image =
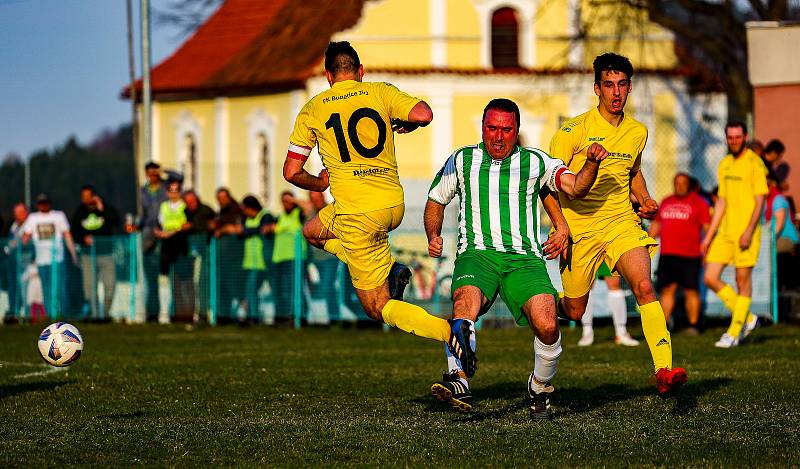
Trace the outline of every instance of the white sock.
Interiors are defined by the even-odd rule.
[[[581,319],[582,331],[582,336],[593,336],[593,315],[592,294],[590,293],[587,303],[586,309],[584,314]]]
[[[623,290],[612,290],[608,292],[608,303],[615,329],[616,336],[624,336],[628,334],[626,327],[627,319],[627,308],[625,300],[625,295]]]
[[[543,344],[538,338],[534,337],[534,369],[533,374],[536,380],[542,383],[548,383],[552,380],[556,373],[558,360],[562,351],[561,342],[561,333],[553,344],[549,345]]]
[[[446,342],[444,345],[446,355],[447,363],[447,369],[449,374],[451,374],[463,371],[460,361],[451,352],[449,347]]]

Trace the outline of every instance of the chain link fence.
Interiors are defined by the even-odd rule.
[[[143,250],[141,234],[95,237],[94,245],[78,250],[76,260],[65,254],[63,261],[55,262],[55,255],[43,262],[36,259],[31,248],[11,239],[3,242],[0,312],[18,321],[52,321],[57,319],[141,323],[146,321],[163,323],[252,324],[280,325],[298,328],[306,325],[369,322],[358,300],[345,265],[327,252],[307,247],[301,235],[296,233],[293,258],[274,263],[269,244],[264,242],[263,265],[256,268],[244,263],[244,239],[234,236],[216,238],[200,235],[189,236],[186,250],[175,255],[160,243]],[[392,233],[391,241],[396,258],[410,267],[414,274],[405,295],[406,300],[419,305],[432,314],[449,317],[453,308],[450,300],[456,233],[451,229],[444,230],[445,248],[442,258],[432,259],[427,256],[427,241],[420,231],[402,228]],[[762,249],[758,265],[754,271],[752,311],[763,316],[772,316],[775,303],[772,276],[774,244],[768,230],[763,230]],[[482,319],[494,325],[512,325],[512,316],[499,299]],[[708,291],[705,295],[706,315],[728,314],[714,295]],[[558,262],[549,260],[547,266],[555,287],[560,288]],[[603,292],[597,298],[596,317],[603,317]],[[727,272],[724,280],[733,283],[732,272]],[[629,293],[630,313],[636,310]]]

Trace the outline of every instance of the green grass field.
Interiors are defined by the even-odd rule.
[[[0,328],[0,466],[206,466],[215,465],[302,467],[327,466],[581,466],[797,466],[800,462],[800,385],[800,329],[786,325],[759,329],[745,345],[728,351],[712,347],[722,330],[714,329],[699,337],[673,335],[677,363],[687,367],[689,382],[678,397],[666,400],[656,397],[647,348],[623,349],[613,346],[609,327],[596,330],[597,344],[587,350],[574,346],[580,330],[563,328],[565,347],[556,381],[555,418],[549,422],[530,422],[524,393],[532,361],[531,334],[525,329],[481,331],[478,337],[479,371],[471,383],[478,407],[471,415],[459,415],[429,396],[429,387],[445,367],[441,344],[396,332],[308,329],[302,331],[229,327],[188,331],[178,326],[80,325],[86,344],[82,359],[69,369],[58,370],[42,364],[35,346],[40,326],[9,326]]]

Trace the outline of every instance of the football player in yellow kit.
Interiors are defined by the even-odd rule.
[[[632,66],[628,58],[612,53],[597,56],[593,64],[595,77],[594,90],[599,99],[598,105],[587,112],[564,123],[551,141],[550,156],[564,161],[573,172],[581,168],[586,160],[587,148],[598,142],[608,151],[608,156],[601,164],[596,182],[585,198],[577,200],[559,192],[560,202],[571,232],[572,244],[570,255],[563,259],[561,268],[564,293],[559,305],[562,314],[573,320],[580,320],[586,310],[589,293],[600,265],[605,262],[612,271],[622,276],[630,286],[639,306],[643,330],[653,358],[659,394],[666,395],[683,385],[687,379],[685,369],[672,367],[672,346],[664,315],[651,280],[650,256],[658,245],[641,227],[637,215],[633,210],[630,198],[631,191],[641,205],[640,216],[651,217],[657,213],[658,205],[649,195],[640,166],[647,138],[647,128],[623,111],[631,88]]]
[[[757,316],[749,314],[752,292],[752,271],[757,261],[760,245],[760,218],[768,190],[766,179],[767,170],[761,158],[746,146],[748,135],[744,122],[731,122],[726,125],[725,130],[729,153],[720,163],[718,170],[718,196],[710,226],[701,245],[701,249],[706,255],[704,283],[713,290],[732,314],[731,325],[714,346],[722,348],[730,348],[738,345],[742,337],[750,333],[757,325]],[[734,265],[738,295],[732,287],[721,280],[722,272],[728,263]]]
[[[359,299],[368,317],[413,334],[445,342],[465,367],[465,371],[470,377],[475,371],[474,325],[464,320],[445,320],[429,314],[422,308],[402,301],[402,293],[412,274],[407,267],[393,260],[388,242],[388,233],[399,226],[404,214],[404,194],[399,178],[394,146],[394,132],[406,133],[432,122],[433,114],[426,102],[405,93],[388,83],[362,82],[364,69],[355,50],[348,42],[331,42],[325,52],[325,75],[331,88],[312,98],[302,109],[295,122],[283,171],[285,179],[300,188],[322,192],[330,186],[334,201],[305,224],[302,232],[310,244],[334,254],[348,266]],[[307,172],[303,165],[316,145],[325,168],[317,177]]]

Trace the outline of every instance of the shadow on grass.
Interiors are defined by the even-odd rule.
[[[0,400],[1,400],[21,394],[32,392],[52,390],[64,385],[70,384],[73,381],[45,381],[41,382],[30,382],[5,385],[0,386]]]
[[[742,345],[750,345],[761,344],[770,341],[776,337],[767,336],[763,334],[759,334],[755,333],[747,337],[742,343]]]
[[[633,387],[619,383],[610,383],[590,388],[568,387],[557,389],[553,399],[554,413],[555,417],[585,413],[612,404],[656,394],[654,386]],[[472,413],[463,415],[463,422],[478,422],[486,420],[503,418],[528,407],[527,398],[519,399],[513,398],[525,393],[524,389],[520,392],[520,382],[506,382],[495,384],[483,389],[475,389],[476,407]],[[728,385],[733,381],[729,378],[714,378],[702,380],[691,381],[675,396],[667,399],[673,403],[671,414],[675,416],[682,416],[691,413],[697,406],[699,398],[710,392]],[[437,401],[432,397],[415,399],[415,401],[426,405],[426,411],[436,413],[455,413],[447,404]],[[487,411],[480,411],[480,401],[486,399],[502,399],[511,400],[510,404],[500,408]]]
[[[724,378],[718,378],[695,381],[689,381],[679,394],[671,398],[674,403],[672,411],[672,415],[679,416],[687,415],[697,407],[697,399],[710,392],[729,385],[733,380],[726,377]]]

